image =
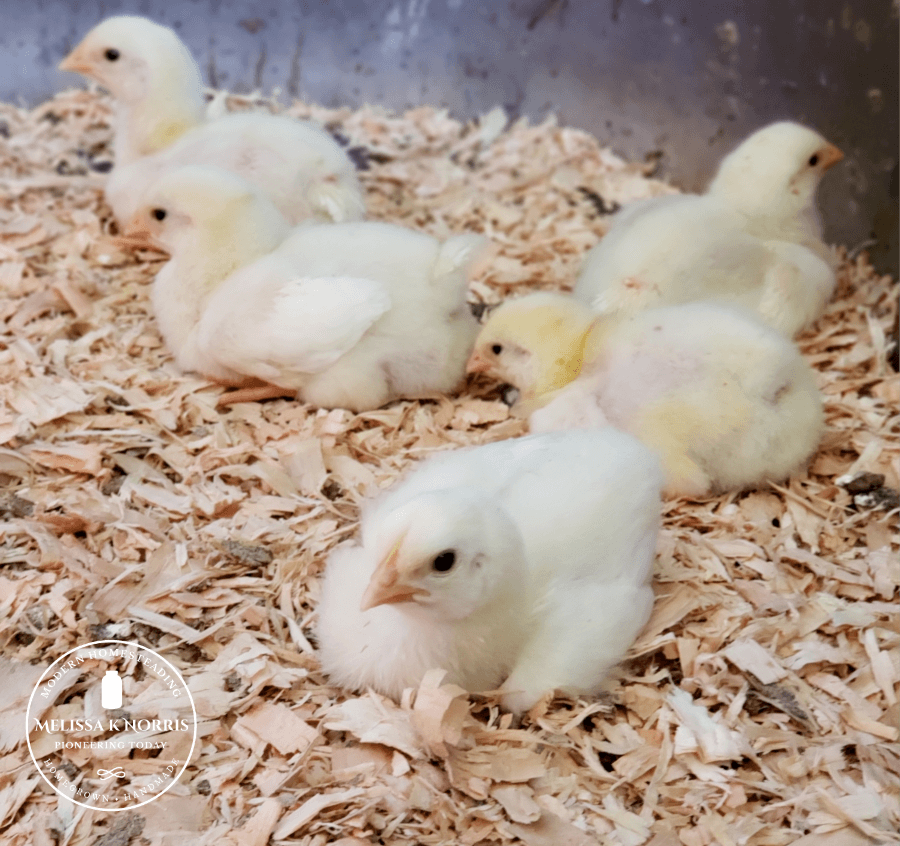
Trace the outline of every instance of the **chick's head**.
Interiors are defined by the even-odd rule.
[[[551,293],[537,293],[505,302],[491,313],[481,330],[467,366],[467,372],[483,372],[518,388],[524,398],[536,398],[565,386],[579,375],[582,366],[585,340],[595,316],[587,307],[567,296]]]
[[[405,611],[437,620],[460,620],[521,591],[523,578],[516,576],[524,567],[524,553],[520,533],[506,513],[492,503],[465,491],[437,491],[420,495],[392,513],[378,532],[376,547],[379,561],[362,599],[361,610],[366,611],[379,605],[400,604]]]
[[[784,121],[767,125],[751,135],[722,161],[715,177],[709,187],[708,192],[726,199],[740,210],[752,214],[769,214],[776,215],[799,214],[813,204],[819,183],[824,173],[843,158],[843,153],[818,133],[797,123]]]
[[[93,79],[109,90],[114,97],[126,103],[134,104],[153,94],[180,94],[189,86],[195,90],[199,102],[201,81],[196,65],[189,51],[173,31],[143,17],[123,15],[107,18],[91,30],[59,65],[61,70],[76,72]]]
[[[212,256],[235,255],[247,260],[273,249],[285,236],[289,228],[283,217],[269,200],[239,176],[211,167],[190,165],[164,173],[125,229],[125,240],[137,246],[150,244],[161,247],[174,255],[199,249]]]

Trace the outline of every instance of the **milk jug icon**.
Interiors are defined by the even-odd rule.
[[[123,690],[122,680],[119,676],[116,670],[107,670],[101,682],[101,704],[104,709],[117,709],[122,706]]]

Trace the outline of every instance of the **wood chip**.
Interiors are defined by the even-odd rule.
[[[723,650],[722,654],[742,670],[750,672],[763,684],[770,684],[778,681],[787,675],[787,671],[778,664],[772,656],[755,641],[743,638],[735,641]]]
[[[537,822],[526,825],[516,824],[509,825],[509,829],[513,835],[519,838],[528,846],[596,846],[597,840],[584,831],[552,814],[546,812]]]
[[[306,750],[318,738],[318,732],[288,708],[280,704],[265,703],[252,709],[235,722],[231,732],[249,732],[261,740],[272,745],[275,749],[285,755]]]
[[[307,800],[296,809],[285,816],[272,835],[275,840],[280,840],[289,836],[315,818],[323,811],[328,808],[348,803],[363,796],[365,792],[360,788],[353,788],[348,790],[340,792],[319,794]]]

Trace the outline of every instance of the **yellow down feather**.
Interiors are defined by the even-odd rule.
[[[492,312],[482,328],[475,347],[475,354],[482,363],[482,370],[516,386],[525,400],[544,399],[578,377],[585,361],[590,359],[604,334],[595,314],[586,306],[564,295],[552,293],[537,293],[503,303]],[[492,351],[498,346],[504,351],[498,355]]]

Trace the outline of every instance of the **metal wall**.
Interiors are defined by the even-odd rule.
[[[898,30],[894,0],[481,0],[109,0],[0,0],[5,25],[0,32],[0,98],[32,104],[78,81],[55,70],[56,63],[92,25],[110,13],[138,13],[175,27],[198,57],[211,85],[239,91],[282,89],[285,97],[296,96],[329,105],[375,102],[394,108],[424,103],[445,105],[457,116],[471,117],[502,103],[511,113],[538,117],[555,110],[561,122],[585,128],[631,158],[662,152],[662,170],[685,189],[701,189],[721,156],[750,130],[776,118],[794,118],[815,127],[844,150],[848,159],[826,177],[821,197],[830,240],[856,245],[877,232],[879,265],[896,266],[898,127]]]

